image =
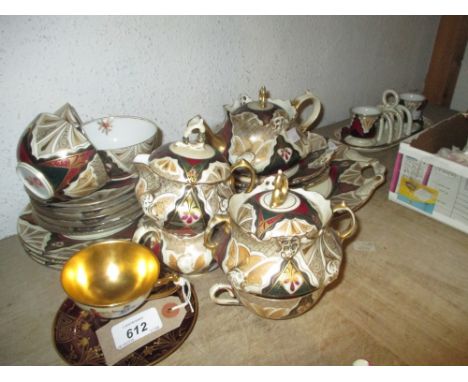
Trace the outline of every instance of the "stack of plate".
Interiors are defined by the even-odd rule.
[[[17,225],[18,236],[26,252],[35,260],[50,267],[59,268],[77,251],[95,241],[112,238],[131,240],[137,224],[143,213],[134,192],[138,177],[132,161],[138,154],[150,154],[156,144],[158,128],[152,121],[140,117],[124,116],[103,117],[83,124],[76,111],[71,105],[66,104],[54,113],[40,113],[28,126],[19,140],[17,152],[17,171],[31,200],[20,216]]]
[[[29,192],[30,202],[19,218],[17,228],[20,241],[27,253],[35,260],[44,265],[59,268],[79,249],[92,243],[109,237],[131,239],[136,228],[137,223],[143,213],[134,193],[136,177],[119,181],[109,181],[107,185],[100,190],[85,197],[64,202],[42,201]]]

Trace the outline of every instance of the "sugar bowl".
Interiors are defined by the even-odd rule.
[[[343,204],[332,209],[329,200],[324,199],[320,194],[300,189],[289,189],[287,177],[280,172],[275,176],[269,177],[251,192],[235,194],[230,198],[227,213],[217,215],[211,219],[205,232],[205,245],[213,250],[214,255],[229,279],[230,284],[217,284],[212,287],[210,294],[213,301],[222,305],[243,305],[262,317],[277,319],[292,318],[309,310],[322,294],[326,286],[337,278],[342,260],[342,242],[354,234],[356,227],[356,221],[353,211]],[[343,231],[337,231],[329,226],[333,214],[346,213],[350,218],[350,225]],[[217,297],[220,292],[228,292],[229,298]],[[225,234],[216,229],[220,225],[224,228]],[[218,238],[215,243],[212,236],[215,232]]]

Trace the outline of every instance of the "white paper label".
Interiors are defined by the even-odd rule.
[[[162,322],[156,308],[151,308],[133,315],[127,319],[112,327],[111,330],[112,335],[116,349],[120,350],[151,333],[162,328]]]
[[[288,130],[287,133],[286,133],[289,140],[294,143],[300,140],[300,137],[298,133],[295,128],[292,128]]]

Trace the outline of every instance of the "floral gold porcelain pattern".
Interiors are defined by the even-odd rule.
[[[135,192],[145,214],[153,223],[141,229],[135,236],[135,241],[143,240],[146,233],[160,237],[162,260],[165,264],[181,273],[199,273],[212,268],[213,264],[212,254],[203,244],[203,234],[210,218],[226,211],[229,197],[233,194],[234,184],[231,172],[239,170],[247,170],[251,177],[251,189],[257,180],[255,172],[248,162],[241,160],[231,166],[222,155],[212,147],[205,143],[205,123],[199,115],[188,121],[182,141],[170,143],[162,146],[149,155],[136,157],[135,164],[140,176]]]
[[[227,157],[231,164],[242,158],[250,162],[257,173],[262,176],[274,173],[279,169],[286,170],[295,164],[309,153],[311,135],[307,131],[312,124],[317,118],[321,109],[320,101],[309,92],[291,101],[287,100],[272,99],[268,97],[268,93],[263,86],[259,93],[259,101],[253,101],[250,97],[243,95],[230,106],[225,106],[227,117],[222,129],[216,134],[207,128],[207,135],[208,141]],[[312,103],[312,112],[302,123],[298,123],[301,108],[308,103]]]
[[[288,189],[286,179],[281,172],[275,177],[270,177],[251,192],[235,194],[230,198],[227,214],[216,216],[210,220],[205,235],[205,245],[213,250],[213,254],[228,277],[233,289],[264,298],[271,299],[287,299],[314,294],[318,297],[327,285],[337,277],[342,259],[341,242],[355,233],[356,223],[353,212],[343,204],[331,209],[330,202],[318,194],[300,189]],[[343,231],[334,231],[328,225],[334,213],[347,213],[350,217],[350,225]],[[227,234],[227,246],[213,240],[212,236],[217,226],[223,226]],[[270,202],[276,192],[283,194],[274,208]]]

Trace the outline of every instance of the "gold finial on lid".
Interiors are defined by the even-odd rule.
[[[276,208],[282,205],[286,199],[288,194],[288,180],[287,176],[283,174],[283,173],[280,169],[273,182],[274,188],[271,199],[270,206],[272,208]]]
[[[267,99],[267,91],[265,86],[262,86],[259,92],[259,103],[261,108],[265,108]]]

